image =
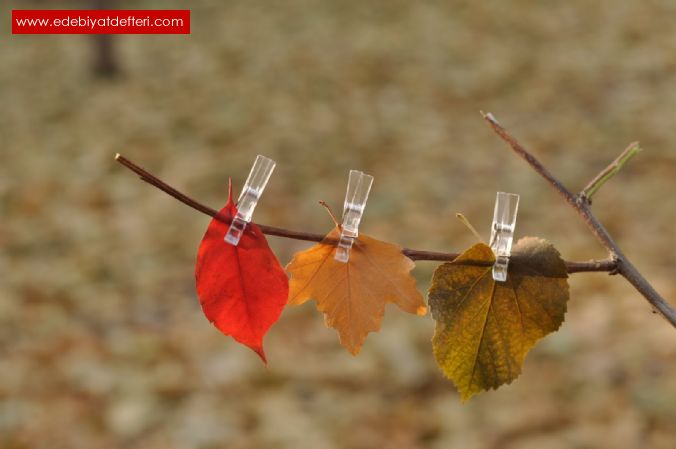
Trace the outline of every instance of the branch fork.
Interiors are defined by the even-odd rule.
[[[608,272],[612,275],[619,274],[629,281],[640,294],[649,302],[653,309],[660,313],[672,326],[676,328],[676,311],[652,286],[622,252],[620,248],[603,225],[593,214],[591,210],[591,197],[599,190],[601,186],[621,170],[623,166],[641,150],[637,141],[632,143],[612,162],[587,184],[580,194],[575,195],[556,178],[501,125],[492,114],[481,113],[484,118],[496,134],[510,146],[514,152],[522,158],[556,190],[570,206],[574,208],[593,234],[609,253],[612,267]]]

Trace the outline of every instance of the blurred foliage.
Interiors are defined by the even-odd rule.
[[[676,299],[674,233],[676,174],[676,87],[676,1],[597,1],[309,1],[212,0],[118,1],[120,8],[192,8],[192,36],[115,36],[114,43],[121,70],[117,79],[101,80],[92,75],[94,40],[89,36],[10,36],[10,8],[88,6],[84,1],[5,0],[0,7],[0,203],[0,446],[10,448],[351,448],[672,448],[676,437],[676,350],[673,329],[652,313],[643,299],[623,280],[596,274],[573,275],[566,323],[528,356],[521,377],[508,387],[479,396],[465,406],[434,364],[431,350],[433,321],[388,309],[381,333],[370,336],[359,358],[348,355],[311,305],[287,310],[265,341],[271,368],[263,369],[255,354],[224,337],[203,318],[194,290],[193,258],[209,219],[146,186],[112,160],[120,151],[179,188],[216,208],[225,204],[228,175],[240,186],[258,152],[277,160],[278,167],[255,214],[259,222],[321,232],[331,226],[317,199],[339,207],[350,167],[374,174],[375,182],[361,229],[375,237],[415,248],[460,251],[475,241],[453,214],[460,210],[487,235],[496,189],[522,194],[517,236],[536,235],[551,240],[568,260],[606,256],[574,213],[487,128],[477,111],[491,111],[570,187],[578,190],[633,139],[645,149],[594,197],[594,210],[664,297]],[[270,238],[282,264],[306,243]],[[436,265],[425,261],[414,270],[423,292]]]

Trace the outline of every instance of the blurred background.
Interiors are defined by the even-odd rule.
[[[265,154],[279,163],[254,217],[260,223],[318,232],[329,231],[332,222],[316,201],[324,199],[340,211],[349,168],[361,169],[376,177],[361,229],[372,236],[413,248],[460,251],[475,240],[453,216],[459,210],[487,237],[497,189],[521,194],[517,236],[536,235],[552,241],[569,261],[607,256],[571,209],[485,125],[478,110],[490,111],[567,185],[576,192],[635,139],[645,150],[594,197],[594,210],[655,288],[675,303],[676,188],[676,1],[423,1],[199,0],[113,1],[116,8],[191,8],[192,35],[116,36],[104,43],[92,36],[11,36],[10,9],[91,7],[92,1],[3,0],[0,12],[0,332],[0,448],[184,448],[188,449],[327,448],[676,448],[676,334],[623,279],[600,274],[573,274],[567,317],[560,331],[544,339],[528,356],[521,376],[512,385],[479,395],[465,405],[434,363],[430,342],[435,322],[388,307],[380,334],[371,334],[358,358],[347,354],[312,303],[286,310],[266,338],[267,370],[253,352],[222,335],[203,316],[194,287],[194,256],[209,219],[148,186],[112,159],[118,151],[184,192],[217,209],[225,203],[229,175],[238,193],[256,154]],[[310,244],[272,237],[268,239],[282,264]],[[414,272],[421,292],[426,292],[436,262],[419,262]]]

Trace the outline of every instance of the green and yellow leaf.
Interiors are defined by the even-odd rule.
[[[492,277],[492,267],[495,257],[490,247],[482,243],[474,245],[452,262],[440,265],[435,271],[429,293],[429,305],[437,326],[433,340],[433,350],[436,361],[446,376],[452,380],[460,392],[463,401],[484,390],[493,389],[512,381],[521,373],[521,367],[528,352],[540,338],[558,329],[563,321],[569,296],[566,265],[552,244],[540,238],[525,237],[514,245],[506,282],[495,282]]]

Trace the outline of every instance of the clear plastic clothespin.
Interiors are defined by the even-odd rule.
[[[237,246],[244,231],[247,224],[251,221],[254,210],[261,195],[275,167],[276,163],[272,160],[258,154],[239,197],[237,204],[237,212],[231,223],[224,240],[232,245]]]
[[[356,170],[350,170],[347,190],[344,205],[340,238],[336,249],[335,260],[341,262],[348,263],[350,251],[356,237],[358,237],[358,229],[365,207],[366,202],[373,182],[373,176],[364,173]]]
[[[519,195],[510,193],[498,192],[497,194],[491,231],[490,246],[497,258],[492,270],[493,279],[502,282],[506,281],[509,261],[512,246],[519,200]]]

